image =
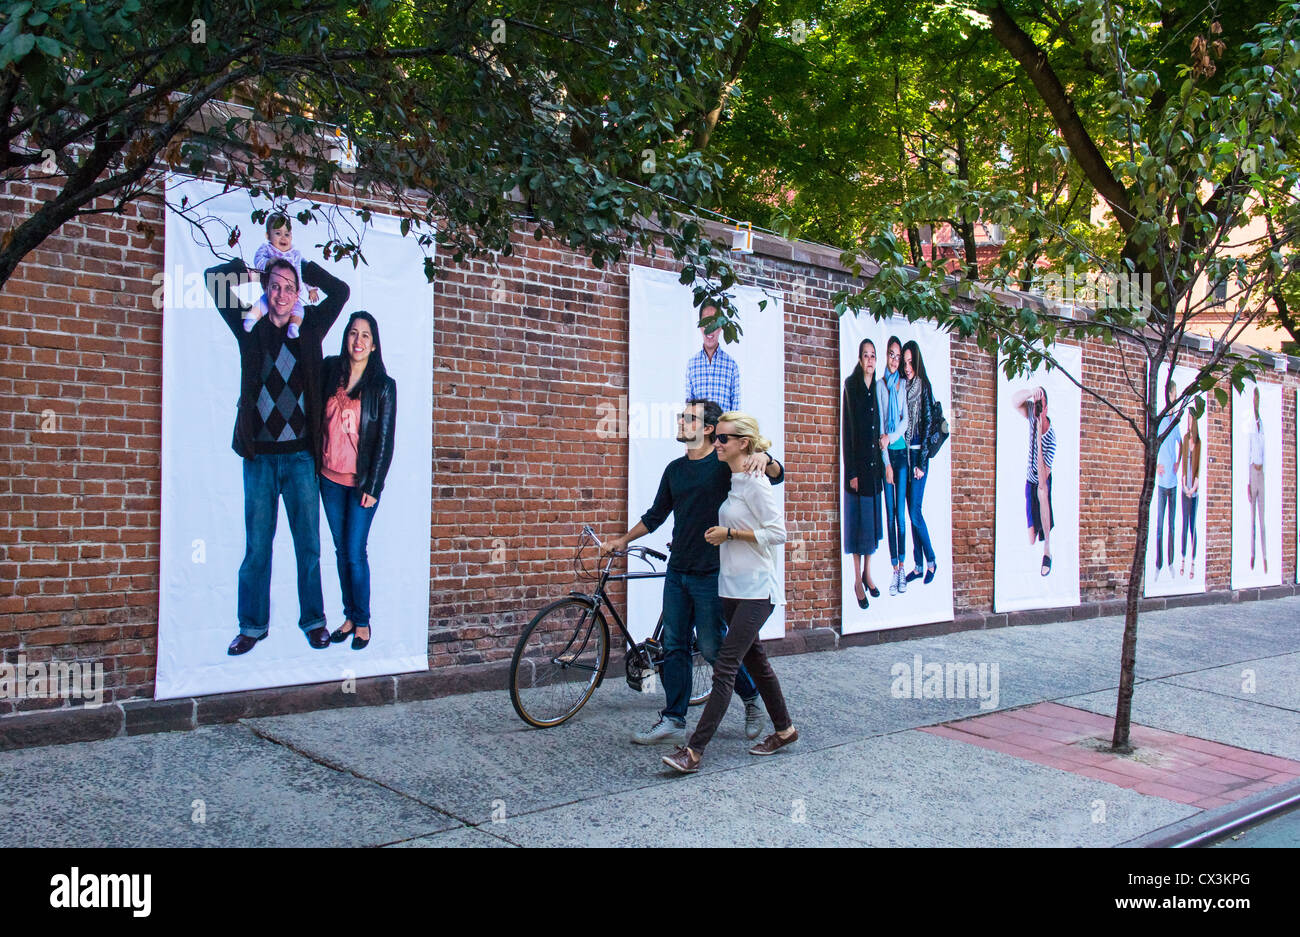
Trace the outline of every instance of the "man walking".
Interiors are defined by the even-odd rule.
[[[294,546],[300,616],[298,624],[314,649],[329,647],[321,582],[319,531],[320,505],[318,475],[321,459],[321,344],[349,297],[349,287],[313,262],[302,263],[302,283],[292,262],[274,259],[261,275],[268,312],[246,332],[242,320],[247,307],[231,289],[250,274],[239,258],[206,270],[205,281],[220,314],[238,342],[241,362],[241,389],[231,448],[243,459],[244,510],[246,550],[239,572],[237,609],[239,633],[228,647],[228,655],[244,655],[268,634],[272,548],[281,497],[284,502]],[[290,317],[304,284],[324,290],[326,301],[305,308],[298,338],[288,337]]]
[[[720,407],[720,412],[739,411],[741,406],[740,375],[738,365],[720,346],[721,329],[716,325],[710,330],[702,327],[700,331],[703,343],[702,349],[690,358],[687,363],[684,400],[711,400]],[[700,310],[701,319],[717,316],[717,307],[707,303]]]
[[[652,728],[631,737],[636,744],[685,744],[685,719],[691,687],[690,643],[693,630],[704,658],[713,664],[721,645],[724,629],[718,586],[720,563],[718,547],[705,540],[705,531],[718,524],[718,511],[730,491],[731,469],[718,459],[713,447],[713,434],[723,410],[712,400],[691,399],[678,419],[678,441],[687,444],[687,453],[666,466],[653,505],[630,531],[605,545],[605,553],[625,549],[628,543],[657,529],[671,512],[674,519],[672,546],[663,592],[664,650],[662,673],[666,704]],[[765,722],[754,683],[743,669],[737,674],[736,691],[745,703],[746,734],[751,740],[759,735]],[[764,453],[751,458],[747,467],[752,471],[763,471],[773,485],[784,481],[782,464]]]

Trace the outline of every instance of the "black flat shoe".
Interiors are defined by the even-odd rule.
[[[310,645],[316,649],[322,649],[328,647],[331,641],[328,629],[323,626],[307,631],[306,635]]]
[[[368,645],[370,640],[369,638],[363,639],[359,637],[359,635],[355,634],[356,626],[354,626],[354,633],[351,645],[352,650],[359,650],[363,649]]]
[[[923,584],[928,584],[932,582],[937,570],[937,562],[935,565],[928,567],[924,576]]]
[[[860,609],[867,609],[869,606],[869,600],[865,597],[857,600]]]
[[[330,634],[330,642],[336,644],[341,643],[346,640],[350,635],[354,636],[355,626],[346,630],[342,627]]]
[[[245,654],[249,651],[261,640],[267,636],[253,637],[241,634],[239,634],[231,643],[228,647],[227,652],[229,656],[237,656]]]
[[[879,589],[872,586],[867,588],[872,598],[878,598],[881,594]]]

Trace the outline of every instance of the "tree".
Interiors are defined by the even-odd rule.
[[[712,142],[728,159],[720,205],[723,211],[762,225],[844,247],[854,244],[869,225],[890,223],[884,212],[927,192],[946,190],[951,179],[978,188],[1017,185],[1061,221],[1087,215],[1092,191],[1077,169],[1051,152],[1039,153],[1054,135],[1050,115],[1014,62],[1004,57],[988,30],[974,28],[971,13],[939,0],[881,3],[862,0],[785,0],[770,10],[768,29],[755,44]],[[975,219],[942,215],[919,219],[906,230],[912,263],[920,263],[921,225],[949,224],[962,238],[961,258],[969,276],[978,272]],[[1035,254],[1025,253],[1026,268],[1033,268]]]
[[[449,252],[453,261],[509,250],[522,202],[534,236],[558,239],[600,265],[619,260],[634,243],[653,251],[656,238],[705,280],[697,299],[733,281],[726,259],[684,212],[711,202],[722,167],[694,146],[742,54],[749,2],[587,4],[572,0],[417,2],[317,0],[271,0],[233,9],[203,0],[95,0],[74,5],[56,0],[23,0],[0,12],[0,180],[31,180],[56,191],[42,207],[0,233],[0,289],[25,256],[68,220],[100,213],[120,213],[173,172],[213,176],[269,197],[307,221],[343,192],[383,200],[402,220],[402,231]],[[361,259],[361,239],[336,229],[326,246],[327,256]],[[355,173],[337,158],[348,145],[355,147]],[[179,203],[171,208],[191,217],[196,207]]]
[[[890,227],[864,240],[862,251],[846,252],[845,263],[866,276],[864,290],[842,294],[839,309],[865,310],[879,319],[901,310],[910,318],[929,318],[1003,357],[1008,376],[1055,361],[1051,348],[1059,337],[1096,338],[1118,347],[1126,386],[1119,393],[1066,374],[1082,391],[1128,426],[1142,447],[1142,473],[1135,546],[1129,573],[1113,748],[1128,750],[1140,593],[1147,546],[1149,512],[1159,446],[1186,407],[1203,408],[1206,392],[1226,404],[1225,381],[1237,389],[1271,357],[1234,352],[1233,343],[1263,313],[1273,285],[1294,276],[1299,171],[1287,152],[1300,125],[1300,3],[1252,4],[1226,30],[1212,4],[1139,2],[1121,8],[1105,0],[1065,0],[1055,5],[980,3],[989,31],[1026,74],[1052,117],[1060,148],[1107,204],[1111,220],[1093,228],[1061,229],[1033,198],[1015,188],[979,189],[955,184],[903,206],[902,220],[946,210],[995,220],[1022,231],[1057,230],[1055,244],[1043,247],[1063,273],[1070,307],[1010,308],[995,301],[988,289],[1013,283],[1026,249],[1009,244],[985,285],[953,283],[941,266],[924,263],[914,269]],[[1216,282],[1234,276],[1230,320],[1219,328],[1195,381],[1178,394],[1157,385],[1157,374],[1183,359],[1184,339],[1214,298],[1198,294],[1197,282]],[[1265,217],[1273,236],[1235,244],[1247,219]],[[1105,109],[1098,114],[1075,106],[1083,87],[1097,94]],[[1143,289],[1115,289],[1135,279]]]

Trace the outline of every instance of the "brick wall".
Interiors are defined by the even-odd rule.
[[[154,275],[163,269],[163,238],[148,240],[135,226],[142,219],[161,229],[161,204],[144,200],[125,218],[102,216],[66,226],[25,262],[0,293],[0,468],[6,480],[0,492],[0,650],[5,658],[103,661],[110,700],[151,697],[156,649],[158,585],[161,312],[154,308]],[[430,666],[444,670],[507,658],[520,628],[546,599],[573,586],[571,559],[575,535],[585,522],[610,535],[626,530],[625,445],[596,435],[597,405],[626,393],[628,266],[598,271],[560,246],[520,235],[514,257],[440,268],[436,288]],[[838,328],[829,297],[849,280],[826,253],[760,240],[760,253],[744,259],[742,280],[786,293],[787,518],[792,540],[805,540],[806,558],[787,560],[790,629],[839,627],[838,420]],[[993,362],[969,342],[953,341],[954,589],[958,618],[992,610],[995,373]],[[1119,417],[1083,396],[1081,586],[1085,602],[1121,597],[1134,538],[1138,473],[1136,446]],[[1230,561],[1230,412],[1211,405],[1208,438],[1212,501],[1205,552],[1210,590],[1228,589]],[[1284,583],[1295,582],[1295,374],[1269,374],[1263,380],[1284,382]],[[1089,343],[1084,353],[1086,378],[1116,390],[1122,363],[1115,349]],[[0,214],[30,212],[50,193],[16,184],[0,195]],[[24,700],[17,709],[56,707],[59,701]],[[634,262],[672,267],[666,259],[639,256]],[[0,715],[16,706],[0,699]]]

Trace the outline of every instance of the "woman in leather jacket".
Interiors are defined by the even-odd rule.
[[[929,440],[934,399],[932,387],[927,375],[918,343],[914,340],[906,343],[903,349],[903,372],[908,384],[908,423],[907,440],[911,473],[907,501],[913,544],[914,570],[907,574],[906,582],[923,578],[924,584],[928,584],[933,580],[937,564],[927,527],[922,512],[922,504],[929,468]],[[926,566],[922,571],[923,558]]]
[[[843,531],[845,553],[853,557],[855,594],[861,609],[869,607],[869,596],[878,597],[880,593],[870,575],[870,556],[876,552],[885,530],[881,521],[884,466],[879,439],[881,432],[881,404],[876,377],[876,349],[871,339],[863,339],[859,347],[858,362],[849,377],[845,380],[841,415],[842,445],[841,451],[845,481]]]
[[[329,637],[332,642],[341,643],[351,634],[354,651],[366,647],[370,639],[370,574],[367,552],[367,540],[393,454],[396,410],[396,383],[385,371],[377,322],[368,312],[356,311],[350,317],[339,354],[325,359],[322,366],[323,452],[320,483],[321,497],[335,546],[345,618],[344,624]]]

